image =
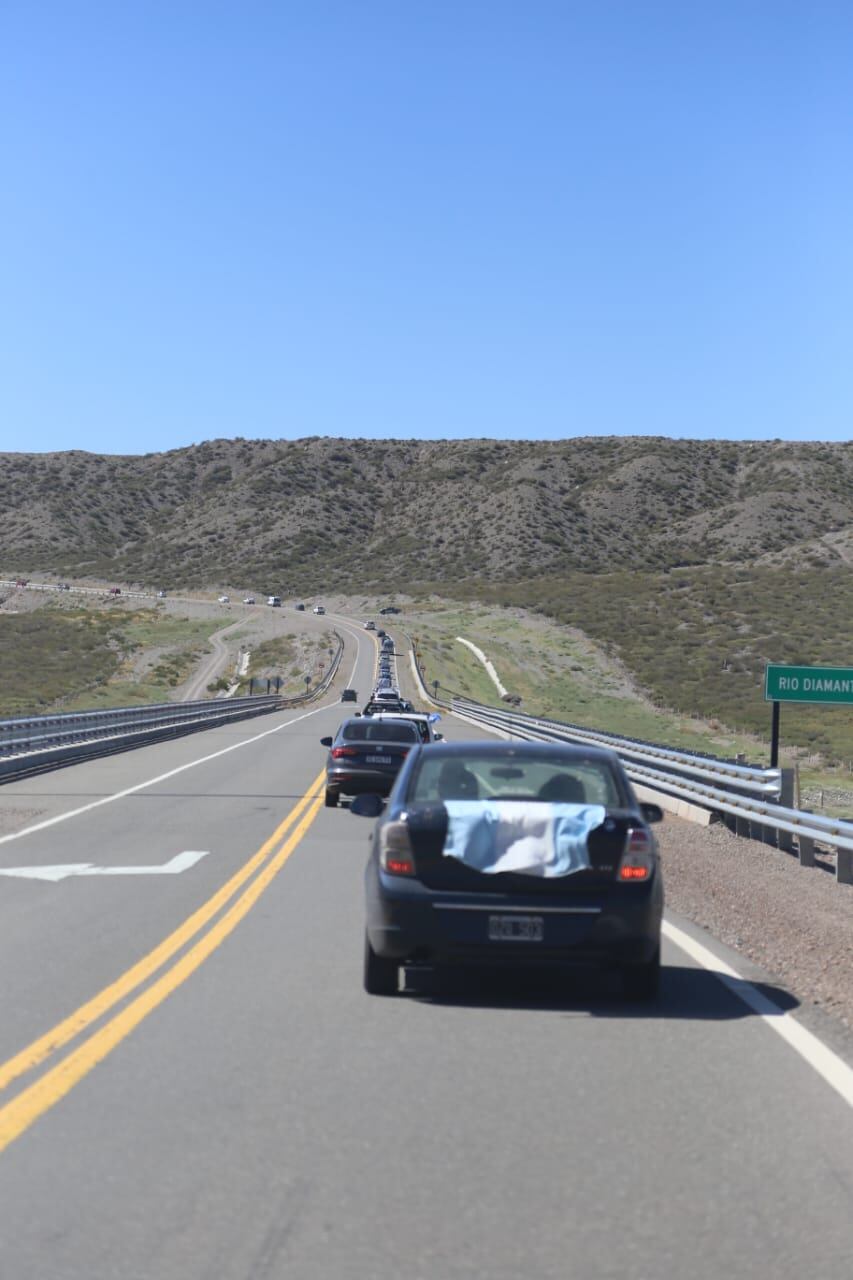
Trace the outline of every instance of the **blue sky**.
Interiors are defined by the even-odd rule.
[[[0,315],[0,449],[143,453],[219,437],[363,436],[556,438],[618,434],[745,439],[850,439],[853,401],[853,62],[853,4],[786,0],[394,0],[196,0],[4,0],[0,8],[0,113],[2,288]]]

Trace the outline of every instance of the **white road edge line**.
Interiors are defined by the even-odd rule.
[[[171,778],[187,770],[259,741],[335,705],[329,702],[304,714],[255,736],[184,764],[165,773],[75,809],[34,824],[19,831],[0,837],[0,845],[38,832],[107,804],[121,799]],[[360,656],[360,646],[358,633],[350,632],[356,640],[356,657],[350,680],[352,682]]]
[[[665,920],[662,926],[663,935],[671,942],[714,976],[738,998],[756,1013],[768,1027],[777,1034],[842,1097],[849,1106],[853,1107],[853,1069],[817,1037],[787,1012],[778,1006],[709,949],[676,926]]]

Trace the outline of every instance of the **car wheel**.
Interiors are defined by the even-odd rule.
[[[325,807],[337,807],[339,802],[339,795],[338,793],[327,788],[325,791]]]
[[[652,1001],[658,996],[661,968],[659,948],[652,959],[645,963],[625,966],[622,971],[622,980],[624,993],[629,1000],[636,1001]]]
[[[372,995],[387,996],[396,995],[398,991],[399,965],[395,960],[378,956],[373,950],[365,934],[364,955],[364,987],[366,992]]]

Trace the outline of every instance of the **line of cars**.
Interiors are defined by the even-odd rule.
[[[376,819],[365,876],[366,915],[363,986],[371,996],[393,996],[400,991],[400,972],[411,966],[431,968],[439,977],[460,966],[572,970],[589,967],[616,970],[628,1000],[651,1001],[658,992],[664,891],[659,855],[652,827],[664,817],[658,805],[639,801],[616,753],[600,748],[545,742],[446,741],[434,730],[437,716],[414,712],[393,681],[393,640],[378,656],[377,682],[366,708],[320,742],[327,747],[326,805],[337,806],[341,795],[351,796],[350,813]]]
[[[340,725],[336,734],[320,740],[328,749],[326,772],[325,805],[336,808],[342,795],[357,796],[365,793],[387,795],[410,748],[422,742],[433,742],[442,738],[434,726],[439,716],[416,712],[413,704],[403,697],[396,681],[396,657],[393,638],[382,632],[376,633],[380,641],[374,686],[364,708]],[[348,687],[342,694],[342,702],[357,702],[357,691]]]

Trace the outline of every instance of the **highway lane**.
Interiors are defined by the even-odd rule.
[[[317,806],[313,821],[255,904],[196,970],[0,1155],[0,1276],[21,1280],[55,1274],[66,1280],[281,1277],[651,1277],[847,1277],[853,1242],[853,1117],[840,1098],[718,983],[669,945],[662,1002],[651,1014],[626,1006],[609,982],[472,984],[438,999],[426,987],[396,1002],[371,999],[361,992],[362,876],[369,822]],[[211,856],[178,878],[1,883],[0,952],[6,976],[0,1030],[3,1061],[140,957],[256,852],[319,772],[324,753],[317,742],[344,710],[336,705],[279,731],[287,716],[252,721],[238,732],[278,731],[128,798],[0,847],[0,859],[75,861],[114,840],[125,860],[163,861],[171,849],[212,847]],[[147,750],[171,765],[214,745],[214,732]],[[141,752],[85,765],[89,791],[108,790],[98,771],[118,766],[142,777]],[[43,1077],[47,1063],[0,1094],[3,1101]],[[68,789],[75,768],[37,781]],[[483,736],[446,719],[448,737]],[[373,646],[364,636],[362,666],[373,665]]]
[[[19,805],[24,825],[10,821],[0,843],[0,869],[90,863],[100,866],[162,865],[183,851],[204,851],[208,856],[181,876],[73,878],[55,884],[0,876],[0,947],[17,979],[6,991],[0,1027],[0,1058],[14,1052],[127,968],[196,909],[263,844],[318,776],[325,756],[317,738],[339,724],[339,691],[354,672],[366,683],[372,670],[373,645],[354,632],[345,632],[347,647],[333,694],[318,707],[296,708],[92,761],[6,785],[0,793],[0,807],[11,819]]]

